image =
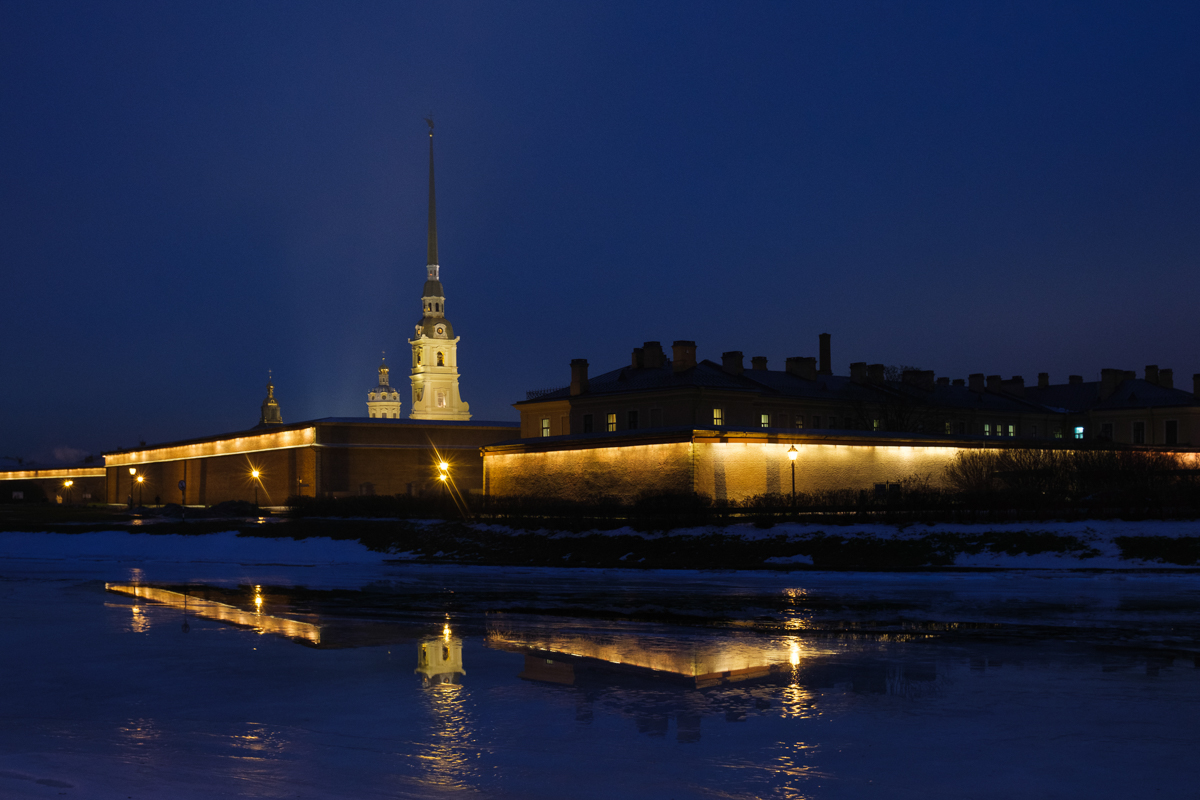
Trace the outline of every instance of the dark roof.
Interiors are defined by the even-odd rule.
[[[1026,398],[1050,408],[1078,413],[1090,410],[1108,410],[1162,407],[1196,406],[1200,403],[1194,395],[1183,390],[1162,387],[1142,379],[1131,378],[1123,380],[1108,398],[1100,399],[1101,382],[1096,381],[1073,384],[1062,384],[1045,387],[1026,387],[1025,392]]]
[[[454,338],[454,333],[452,324],[446,319],[440,316],[424,316],[417,325],[421,325],[423,335],[429,338],[443,338],[450,339]],[[445,334],[441,336],[434,336],[435,325],[442,325],[445,330]]]
[[[444,298],[444,291],[440,280],[431,279],[426,281],[424,285],[422,297],[435,297]]]

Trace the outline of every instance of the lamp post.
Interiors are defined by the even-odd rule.
[[[794,508],[795,502],[795,463],[799,453],[793,444],[787,452],[788,457],[791,465],[791,503]]]
[[[259,507],[258,492],[257,492],[260,473],[256,468],[251,471],[251,476],[254,481],[255,501],[256,511]]]
[[[140,508],[143,504],[143,489],[145,477],[144,475],[139,475],[136,480],[138,485],[138,504]]]
[[[67,494],[67,503],[72,505],[73,498],[71,488],[73,485],[73,481],[68,479],[63,482],[63,487]]]
[[[130,476],[129,499],[128,505],[131,512],[133,508],[133,489],[136,472],[136,467],[130,467],[129,472]]]

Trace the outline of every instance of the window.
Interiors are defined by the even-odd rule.
[[[766,428],[770,427],[769,414],[760,414],[760,425],[762,428]]]
[[[1178,420],[1169,420],[1165,422],[1164,433],[1164,443],[1168,445],[1174,445],[1178,444]]]
[[[1144,421],[1134,421],[1132,429],[1132,442],[1135,444],[1145,444],[1145,425]],[[1082,438],[1078,436],[1075,438]]]
[[[441,367],[444,366],[444,357],[443,353],[439,351],[437,354],[437,366]]]
[[[803,415],[796,415],[794,419],[795,419],[794,426],[797,429],[804,429],[805,425],[804,424],[805,420]]]
[[[607,416],[607,432],[615,432],[617,428],[617,422],[616,424],[617,417],[615,413],[609,413]]]
[[[1032,437],[1036,438],[1038,435],[1038,427],[1037,425],[1033,425],[1031,429],[1031,433]]]
[[[813,415],[812,420],[812,427],[815,429],[820,429],[822,422],[822,417],[819,415]]]
[[[1015,436],[1015,425],[1010,423],[1007,427],[1007,434],[1010,438]]]
[[[722,408],[713,408],[713,426],[724,426],[724,416]]]
[[[946,421],[944,426],[945,434],[949,435],[953,433],[953,423],[950,421]]]
[[[1110,422],[1101,423],[1101,437],[1110,441],[1113,439],[1114,431],[1114,424]]]
[[[872,419],[871,423],[872,425],[871,430],[875,431],[879,431],[881,426],[879,419]]]
[[[582,418],[583,433],[593,433],[593,414],[585,414]]]
[[[627,429],[632,430],[638,429],[638,425],[639,419],[637,410],[632,410],[627,412]]]
[[[1073,434],[1075,439],[1084,439],[1084,426],[1075,426]]]
[[[983,432],[984,436],[991,436],[991,423],[984,423],[983,428]]]
[[[436,404],[438,408],[445,408],[447,404],[446,401],[446,395],[444,391],[438,391],[436,394]]]
[[[541,418],[541,436],[546,437],[550,436],[550,418]]]
[[[1063,437],[1063,432],[1060,430],[1054,432],[1054,438],[1058,439],[1062,439]]]

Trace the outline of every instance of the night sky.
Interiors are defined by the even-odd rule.
[[[692,3],[51,3],[0,3],[0,334],[0,454],[47,462],[128,446],[241,430],[256,424],[270,368],[285,421],[364,415],[380,352],[387,349],[408,415],[408,340],[419,317],[425,262],[427,113],[436,117],[439,241],[448,315],[458,334],[462,393],[476,420],[513,419],[526,390],[567,385],[570,358],[588,358],[594,374],[621,366],[644,340],[695,339],[702,359],[736,348],[782,369],[784,357],[817,355],[817,334],[831,332],[835,373],[854,361],[916,366],[956,378],[972,373],[1096,379],[1101,368],[1172,367],[1182,389],[1200,369],[1196,314],[1200,272],[1200,3]]]

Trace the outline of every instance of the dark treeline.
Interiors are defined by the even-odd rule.
[[[748,522],[766,526],[789,520],[829,523],[879,522],[991,522],[1045,519],[1162,518],[1200,518],[1200,470],[1190,468],[1175,454],[1126,450],[1048,450],[1014,449],[1000,451],[967,451],[959,454],[941,475],[914,475],[898,483],[877,486],[869,490],[853,489],[789,494],[765,494],[738,501],[723,501],[688,493],[646,493],[628,502],[616,497],[579,501],[540,497],[372,496],[338,498],[290,498],[291,513],[300,517],[471,519],[528,529],[603,530],[627,526],[642,531]]]

